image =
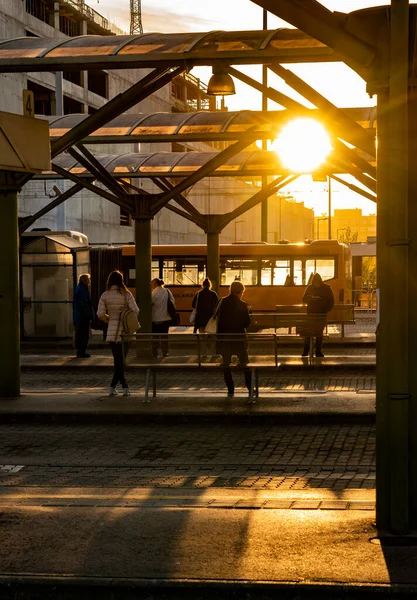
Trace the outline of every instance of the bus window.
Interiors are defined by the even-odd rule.
[[[255,260],[234,260],[232,259],[222,262],[221,267],[221,285],[229,285],[236,280],[241,281],[246,286],[250,286],[257,285],[258,281],[258,262]]]
[[[329,280],[335,277],[335,258],[328,258],[324,259],[310,259],[306,260],[306,278],[308,283],[312,273],[316,272],[320,274],[323,280]]]
[[[301,260],[294,260],[294,273],[293,280],[295,285],[306,285],[305,278],[305,268],[303,268],[303,261]]]
[[[197,285],[201,284],[205,277],[205,269],[203,263],[199,264],[195,260],[189,261],[182,259],[177,261],[169,260],[164,260],[163,265],[163,279],[165,284],[174,285]]]
[[[159,261],[152,260],[151,271],[151,279],[159,278],[160,276],[159,265]]]
[[[189,285],[199,285],[204,278],[204,272],[200,271],[198,264],[191,264],[183,262],[180,268],[177,268],[176,275],[176,284]]]
[[[136,274],[136,269],[134,268],[129,268],[128,271],[127,285],[130,287],[134,287],[135,286]],[[159,261],[155,260],[152,261],[151,270],[151,280],[160,277],[159,265]]]
[[[268,260],[262,260],[261,269],[261,285],[272,285],[272,261]]]
[[[163,273],[162,278],[165,284],[171,285],[176,283],[176,262],[171,260],[164,260],[163,263]]]
[[[276,286],[281,285],[285,285],[286,280],[290,273],[290,260],[276,260],[275,263],[273,275],[273,285]]]

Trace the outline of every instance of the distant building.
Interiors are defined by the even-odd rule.
[[[368,237],[376,236],[376,215],[362,215],[362,209],[356,208],[354,209],[335,209],[331,219],[331,238],[340,241],[366,242]],[[315,239],[328,239],[328,220],[327,216],[315,216]]]
[[[51,73],[22,73],[0,74],[0,110],[23,114],[23,89],[29,89],[34,93],[36,114],[45,116],[75,113],[91,114],[112,98],[130,87],[150,70],[130,70]],[[0,8],[0,39],[24,37],[69,37],[81,35],[111,35],[124,33],[81,0],[2,0]],[[86,234],[92,243],[131,242],[134,236],[131,220],[123,210],[85,189],[37,221],[33,227],[45,227],[55,230],[75,230]],[[128,111],[132,113],[183,112],[198,110],[216,110],[216,98],[208,96],[205,84],[189,73],[176,77],[174,81]],[[187,197],[204,212],[228,212],[250,197],[254,192],[252,186],[232,178],[206,178],[193,187]],[[152,243],[205,243],[206,234],[192,223],[164,208],[152,221]],[[19,217],[33,215],[56,197],[55,185],[63,192],[74,184],[59,179],[46,181],[34,180],[25,185],[19,197]],[[102,154],[134,152],[147,153],[162,151],[184,152],[192,150],[211,151],[225,147],[223,142],[215,144],[142,143],[115,145],[95,145],[93,151]],[[221,238],[225,242],[233,241],[234,229],[231,225]],[[149,191],[159,191],[150,182],[144,181],[143,187]]]
[[[309,239],[313,239],[314,217],[314,211],[305,207],[303,202],[297,202],[291,197],[287,197],[278,194],[268,198],[268,243],[277,243],[283,240],[291,242],[300,242]],[[259,204],[258,206],[241,216],[229,225],[224,232],[231,234],[233,241],[261,241],[261,208]]]

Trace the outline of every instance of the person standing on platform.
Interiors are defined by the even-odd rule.
[[[152,343],[152,356],[157,359],[159,348],[161,346],[163,358],[168,356],[168,333],[170,324],[172,319],[168,311],[168,299],[172,302],[175,308],[175,300],[170,290],[164,287],[164,281],[161,279],[155,278],[151,281],[152,293],[152,334],[162,334],[154,337],[154,341]]]
[[[75,330],[75,345],[77,353],[77,358],[88,358],[92,355],[86,352],[89,340],[91,323],[95,317],[94,310],[92,304],[90,292],[90,282],[91,284],[90,274],[86,273],[79,276],[79,284],[76,287],[73,298],[73,322]]]
[[[319,273],[314,273],[310,284],[307,288],[302,300],[303,304],[307,304],[307,315],[322,315],[323,319],[334,306],[334,297],[332,289],[329,285],[324,283]],[[325,356],[322,352],[322,347],[324,324],[320,334],[315,336],[316,338],[316,357],[321,358]],[[305,338],[302,356],[308,356],[310,347],[311,335]]]
[[[250,324],[251,320],[247,303],[243,302],[241,298],[245,290],[244,285],[239,281],[233,281],[230,287],[230,294],[226,297],[221,299],[218,308],[218,321],[217,334],[241,334],[236,336],[236,340],[222,341],[220,336],[218,344],[219,352],[223,358],[224,379],[228,390],[228,397],[233,397],[235,388],[230,366],[232,355],[237,355],[239,360],[239,364],[244,367],[244,376],[246,386],[250,393],[251,387],[251,383],[250,370],[246,366],[249,360],[247,350],[247,346],[245,337],[246,329]]]
[[[123,274],[116,270],[110,273],[107,282],[107,290],[100,296],[98,307],[97,314],[100,319],[108,323],[108,327],[106,340],[110,345],[114,360],[114,372],[109,391],[109,396],[117,396],[118,392],[115,388],[120,381],[122,387],[124,396],[130,396],[130,391],[124,373],[124,359],[126,358],[128,347],[127,343],[122,343],[123,324],[122,323],[122,312],[127,308],[134,312],[135,314],[139,314],[139,309],[132,294],[126,287],[123,278]]]
[[[192,308],[196,310],[194,325],[194,333],[204,334],[207,323],[213,315],[218,302],[218,297],[217,293],[211,290],[212,285],[210,279],[206,278],[202,283],[202,290],[196,293],[192,302]],[[207,356],[208,351],[207,351],[209,344],[203,345],[202,344],[203,356]]]

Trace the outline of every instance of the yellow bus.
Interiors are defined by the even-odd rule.
[[[254,312],[274,312],[276,305],[300,304],[306,288],[314,272],[318,272],[327,283],[332,287],[336,303],[350,304],[352,300],[351,259],[349,247],[334,240],[318,240],[304,243],[282,243],[278,244],[256,243],[234,243],[220,246],[220,278],[219,297],[226,296],[230,285],[234,280],[239,280],[247,287],[243,298]],[[160,245],[152,247],[152,278],[157,277],[162,278],[175,297],[177,309],[181,316],[181,325],[187,325],[191,307],[192,299],[206,276],[206,245]],[[121,248],[121,268],[128,286],[133,293],[136,284],[135,259],[135,245],[128,245]]]

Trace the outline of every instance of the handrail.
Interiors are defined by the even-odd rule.
[[[142,333],[134,334],[122,334],[122,341],[139,343],[145,346],[166,336],[171,344],[188,345],[192,343],[196,343],[196,355],[198,368],[202,366],[202,353],[201,349],[202,345],[211,344],[245,342],[249,345],[255,343],[263,345],[273,345],[273,350],[274,366],[278,367],[278,337],[275,333],[261,334],[256,333],[230,334],[215,334],[211,335],[196,333],[170,333],[166,334]]]
[[[122,334],[122,342],[135,342],[143,345],[145,348],[154,342],[164,338],[168,340],[170,344],[174,343],[177,345],[196,345],[196,350],[197,366],[202,367],[202,345],[243,342],[248,345],[255,344],[273,346],[273,352],[274,366],[278,368],[278,345],[280,337],[277,333],[247,333],[204,334],[198,333],[148,333]],[[306,328],[300,333],[300,337],[308,336],[312,338],[317,334],[317,330],[323,326],[325,315],[311,315],[312,318],[307,319],[305,315],[298,314],[294,326]],[[310,346],[310,365],[312,360],[312,343]]]

